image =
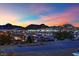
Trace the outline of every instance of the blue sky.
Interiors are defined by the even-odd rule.
[[[48,3],[50,4],[45,3],[37,4],[39,3],[33,4],[35,3],[30,4],[32,3],[1,3],[0,6],[0,20],[4,20],[1,22],[0,23],[1,24],[11,23],[17,25],[26,26],[30,24],[42,24],[43,23],[47,25],[52,26],[57,25],[55,26],[66,24],[64,23],[69,23],[74,25],[75,26],[79,26],[78,22],[79,24],[79,4],[77,3]]]

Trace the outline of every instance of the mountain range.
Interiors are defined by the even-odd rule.
[[[10,24],[11,23],[8,23],[4,25],[0,25],[0,29],[21,29],[19,30],[23,29],[27,29],[25,30],[30,29],[39,29],[44,28],[48,28],[49,26],[42,24],[38,25],[34,24],[29,25],[26,27],[19,26]]]
[[[0,29],[21,29],[19,30],[27,29],[25,30],[32,29],[39,29],[48,28],[50,27],[44,24],[36,25],[38,24],[31,24],[26,27],[19,26],[10,24],[11,23],[8,23],[4,25],[0,25]],[[65,24],[62,26],[51,26],[54,28],[59,27],[59,28],[63,27],[63,26],[68,28],[69,27],[75,27],[73,25],[69,24]]]

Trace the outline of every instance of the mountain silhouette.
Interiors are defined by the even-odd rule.
[[[0,29],[24,29],[24,27],[19,26],[10,24],[10,23],[5,24],[7,25],[0,25]]]
[[[68,28],[74,28],[74,26],[70,24],[64,24],[63,27]]]
[[[10,24],[11,23],[8,23],[4,25],[0,25],[0,29],[10,29],[8,30],[13,29],[18,29],[22,30],[25,29],[23,30],[34,29],[41,29],[50,28],[57,29],[70,28],[75,28],[73,25],[69,24],[65,24],[62,26],[50,26],[50,27],[44,24],[36,25],[38,24],[31,24],[26,27],[19,26]],[[79,27],[76,28],[79,29]]]
[[[50,27],[44,24],[36,25],[38,24],[32,24],[30,25],[29,25],[25,28],[28,29],[39,29],[48,28]]]

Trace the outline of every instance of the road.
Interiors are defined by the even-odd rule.
[[[7,47],[6,45],[7,48],[4,48],[3,51],[9,54],[6,55],[12,55],[25,56],[72,56],[72,53],[78,50],[79,50],[79,41],[77,40],[75,41],[61,41],[51,42],[39,45],[31,46],[26,46],[26,45],[22,47],[15,46],[17,47],[13,46],[8,47],[10,46]]]

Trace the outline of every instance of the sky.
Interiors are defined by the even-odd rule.
[[[71,24],[77,27],[79,27],[79,3],[0,3],[0,25],[4,25],[5,24],[10,23],[14,25],[17,25],[25,27],[31,24],[44,24],[50,26],[60,26],[64,24]]]

